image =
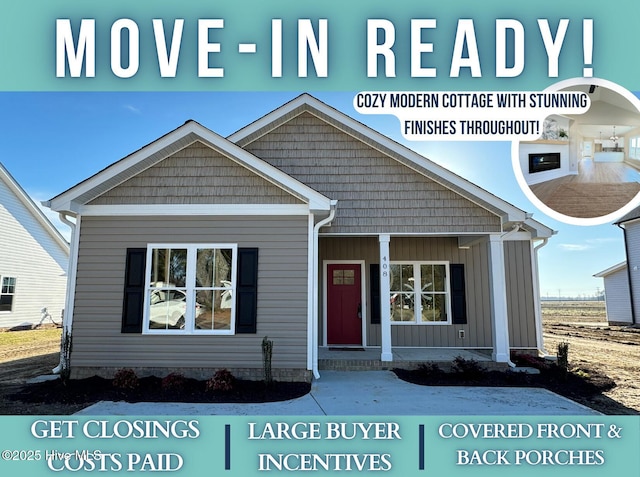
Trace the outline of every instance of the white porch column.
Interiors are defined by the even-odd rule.
[[[386,234],[380,234],[379,239],[380,267],[380,291],[381,333],[381,361],[386,362],[393,361],[391,345],[391,320],[389,300],[390,300],[390,268],[389,251],[390,235]]]
[[[492,356],[494,361],[499,362],[510,363],[509,346],[509,335],[507,309],[507,302],[505,269],[504,250],[502,238],[498,235],[490,235],[488,243],[489,258],[490,292],[490,296],[492,323],[493,351]]]

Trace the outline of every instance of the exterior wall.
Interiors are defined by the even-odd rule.
[[[531,254],[531,243],[527,241],[506,241],[504,245],[505,265],[505,275],[507,286],[507,306],[509,321],[509,339],[511,348],[525,348],[529,349],[537,347],[535,315],[535,303],[533,290]]]
[[[392,325],[392,346],[403,347],[433,347],[492,348],[492,325],[490,303],[488,247],[486,243],[479,243],[468,249],[460,249],[456,237],[425,238],[421,237],[391,237],[390,248],[390,261],[413,260],[444,260],[465,265],[465,281],[467,312],[467,325]],[[518,348],[536,348],[536,336],[530,250],[530,243],[526,241],[505,243],[505,269],[507,281],[507,298],[510,332],[510,346]],[[367,299],[366,345],[371,346],[381,346],[380,324],[371,324],[371,308],[369,264],[379,262],[378,237],[334,237],[322,236],[319,243],[320,263],[324,260],[365,260],[365,278],[364,283]],[[323,317],[324,300],[320,299],[319,317]],[[319,342],[323,344],[323,326],[320,322]],[[459,338],[459,330],[464,330],[465,339]],[[318,279],[324,288],[322,272]]]
[[[631,304],[627,266],[624,268],[604,277],[604,281],[606,301],[606,307],[607,319],[609,323],[632,323]]]
[[[627,251],[627,265],[630,271],[630,292],[633,298],[634,315],[637,321],[640,316],[640,220],[635,220],[624,224],[625,230],[625,236]]]
[[[202,143],[198,141],[172,155],[91,201],[89,205],[142,204],[298,204],[303,203],[285,191]]]
[[[104,369],[106,374],[118,368],[129,367],[144,369],[200,369],[227,368],[231,370],[262,369],[261,341],[265,335],[274,342],[272,365],[276,376],[284,370],[306,370],[308,246],[308,217],[123,217],[83,217],[81,224],[73,329],[72,372],[74,376],[86,375],[87,370]],[[121,324],[126,248],[145,247],[152,242],[185,243],[237,243],[239,247],[259,247],[257,333],[219,336],[121,334]]]
[[[56,321],[60,320],[64,307],[67,276],[68,251],[62,249],[49,233],[7,186],[1,179],[0,182],[0,276],[16,277],[16,291],[11,312],[0,312],[0,328],[7,328],[24,324],[36,324],[40,322],[42,308],[47,307],[51,315]]]
[[[327,234],[428,233],[477,232],[501,232],[500,218],[448,188],[406,166],[384,153],[308,113],[303,113],[250,143],[241,147],[328,197],[338,200],[338,211],[331,227],[322,230]]]

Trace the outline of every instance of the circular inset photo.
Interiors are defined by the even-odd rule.
[[[576,114],[552,115],[546,118],[541,136],[535,141],[525,141],[513,144],[513,156],[514,170],[521,187],[530,200],[545,213],[563,222],[584,225],[592,225],[610,222],[637,206],[640,200],[640,100],[628,91],[616,84],[596,78],[579,78],[572,80],[567,80],[550,87],[548,91],[578,91],[587,94],[590,100],[590,107],[586,113]]]

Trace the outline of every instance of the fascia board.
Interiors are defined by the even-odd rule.
[[[246,167],[275,185],[311,203],[313,201],[322,210],[330,210],[330,199],[289,176],[215,133],[194,121],[189,122],[115,163],[93,176],[50,200],[49,204],[52,209],[58,211],[78,212],[82,204],[74,204],[75,199],[98,187],[102,183],[121,174],[125,174],[127,170],[146,158],[161,151],[181,139],[192,133],[210,146],[225,153],[231,159]]]

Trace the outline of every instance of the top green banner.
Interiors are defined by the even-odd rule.
[[[640,75],[640,66],[633,53],[640,6],[636,1],[590,2],[541,0],[537,2],[467,1],[434,2],[411,0],[387,0],[303,2],[292,0],[242,0],[213,2],[154,0],[91,2],[75,0],[34,0],[5,4],[0,21],[0,89],[7,91],[220,91],[412,89],[536,90],[566,78],[595,77],[607,79],[632,90],[638,87],[629,82]]]

